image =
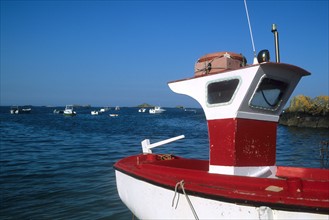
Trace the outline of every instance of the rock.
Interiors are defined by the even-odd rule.
[[[317,116],[310,115],[305,113],[294,113],[290,112],[288,113],[283,113],[280,117],[279,124],[289,126],[303,127],[316,128],[329,128],[329,115],[321,116],[317,115]]]

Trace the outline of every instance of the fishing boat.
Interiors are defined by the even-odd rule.
[[[65,110],[63,112],[64,115],[67,116],[75,116],[76,114],[76,112],[74,110],[74,106],[72,105],[66,105]]]
[[[93,110],[92,112],[91,110],[91,115],[100,115],[98,114],[102,111]]]
[[[18,114],[19,113],[19,109],[18,106],[12,106],[10,109],[10,113],[13,114]]]
[[[197,112],[196,109],[186,109],[185,107],[184,111],[187,112],[191,112],[196,113]]]
[[[21,108],[20,108],[17,106],[11,106],[10,111],[11,114],[26,114],[31,112],[33,110],[29,107],[25,106]]]
[[[329,208],[329,169],[276,166],[276,150],[277,128],[280,114],[296,86],[302,77],[310,75],[308,71],[293,65],[281,63],[279,59],[278,35],[275,24],[272,29],[275,38],[276,62],[270,62],[268,49],[259,52],[252,65],[247,65],[243,56],[239,53],[225,52],[212,53],[201,57],[196,62],[194,75],[190,78],[169,82],[170,89],[176,93],[187,95],[195,99],[203,108],[207,121],[209,141],[209,160],[190,159],[170,154],[157,154],[152,152],[153,148],[184,138],[184,134],[179,136],[151,144],[149,138],[141,142],[143,154],[133,155],[120,160],[114,164],[118,194],[122,201],[138,219],[324,219],[328,220]]]
[[[64,110],[60,110],[54,109],[53,113],[56,114],[63,114],[64,112]]]
[[[163,111],[167,111],[159,106],[155,106],[154,108],[149,109],[149,113],[152,114],[159,114],[165,112]]]
[[[109,107],[106,107],[102,108],[98,111],[101,113],[103,113],[110,110],[110,108]]]

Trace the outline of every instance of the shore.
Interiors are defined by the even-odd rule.
[[[303,127],[314,128],[329,128],[329,115],[313,115],[305,113],[290,112],[288,113],[284,113],[280,116],[279,123],[279,124],[287,126]]]

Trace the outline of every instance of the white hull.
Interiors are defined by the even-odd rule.
[[[20,112],[17,110],[10,110],[10,113],[13,114],[18,114]]]
[[[119,196],[128,208],[132,211],[134,215],[140,219],[215,219],[298,219],[324,219],[328,220],[329,215],[324,215],[311,213],[287,211],[279,210],[275,210],[265,206],[258,207],[241,205],[188,195],[188,197],[193,207],[191,207],[185,195],[180,193],[175,196],[175,191],[160,187],[137,179],[116,170],[116,179]],[[194,209],[197,216],[194,215],[192,209]]]
[[[160,111],[150,110],[149,113],[152,114],[159,114],[165,111]]]
[[[97,111],[91,111],[91,115],[98,115],[100,113]]]
[[[73,109],[73,105],[67,105],[63,113],[65,116],[75,116],[76,114],[76,113]]]
[[[10,111],[11,114],[21,114],[30,113],[32,109],[30,108],[24,108],[20,109],[17,107],[12,107]]]
[[[151,109],[149,109],[149,113],[152,114],[159,114],[164,112],[165,111],[167,110],[161,108],[161,107],[156,106],[155,108]]]
[[[77,114],[76,113],[75,111],[67,111],[65,109],[63,114],[68,116],[72,116]]]

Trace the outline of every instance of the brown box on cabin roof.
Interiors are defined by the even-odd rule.
[[[195,76],[200,76],[208,74],[213,74],[217,73],[222,72],[229,69],[237,69],[241,67],[241,61],[239,60],[223,56],[221,57],[217,57],[211,60],[207,60],[200,62],[198,61],[195,65]]]

